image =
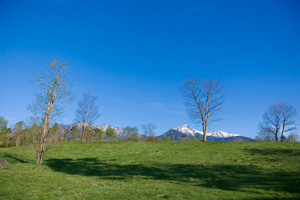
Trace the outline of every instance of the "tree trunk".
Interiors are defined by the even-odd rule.
[[[205,123],[201,124],[203,125],[203,142],[206,142],[207,140],[207,124]]]
[[[37,163],[42,163],[43,159],[45,144],[45,139],[48,131],[49,123],[49,118],[50,112],[52,105],[52,101],[51,94],[48,101],[48,104],[46,114],[44,120],[44,124],[43,131],[41,135],[40,141],[40,145],[38,153]]]
[[[16,139],[16,146],[17,148],[19,141],[20,137],[19,135]]]
[[[81,142],[85,141],[84,132],[85,134],[85,122],[82,127],[82,133],[81,138]]]
[[[285,125],[286,123],[284,119],[283,124],[281,135],[281,139],[280,137],[282,143],[283,141],[284,143],[284,134],[283,136],[285,129]]]

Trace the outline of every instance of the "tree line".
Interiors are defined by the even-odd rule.
[[[71,84],[67,78],[70,68],[63,62],[59,59],[55,58],[46,66],[47,70],[40,72],[36,72],[34,82],[40,87],[41,92],[35,95],[34,99],[28,107],[32,114],[30,121],[31,126],[26,128],[23,121],[16,123],[12,130],[7,127],[7,121],[2,117],[0,117],[0,145],[7,146],[11,143],[15,144],[16,146],[29,144],[38,146],[37,153],[37,163],[42,163],[44,155],[48,145],[54,141],[75,140],[86,141],[90,141],[94,140],[99,141],[107,140],[112,141],[116,140],[116,135],[114,129],[108,127],[105,132],[92,126],[96,119],[100,117],[99,108],[96,104],[97,97],[90,94],[90,92],[84,93],[82,99],[78,102],[74,122],[81,125],[80,131],[76,125],[72,127],[71,131],[65,130],[59,134],[59,125],[54,123],[63,113],[64,104],[70,103],[75,99],[71,92]],[[207,141],[207,132],[209,125],[221,119],[219,116],[222,112],[224,101],[223,85],[219,81],[213,80],[200,81],[196,78],[185,79],[182,90],[189,117],[197,123],[201,124],[203,132],[203,137],[202,141]],[[293,132],[296,128],[295,124],[296,110],[293,106],[285,103],[272,104],[263,115],[263,120],[259,125],[260,130],[257,137],[258,141],[282,141],[296,141],[298,135]],[[151,141],[156,141],[155,132],[156,126],[151,123],[142,125],[143,133],[148,136],[147,139]],[[129,126],[124,128],[124,133],[127,134],[127,139],[131,141],[138,141],[138,128]],[[290,133],[288,138],[284,137],[286,133]],[[163,138],[166,142],[169,139]],[[11,132],[14,137],[10,137]]]

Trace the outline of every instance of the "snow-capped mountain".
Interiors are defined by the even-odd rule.
[[[203,136],[203,132],[201,131],[196,130],[186,124],[179,127],[173,128],[168,131],[160,136],[161,138],[165,136],[169,138],[175,138],[175,140],[179,140],[181,138],[186,138],[186,137],[190,138],[194,136],[194,137],[198,138],[202,138]],[[233,134],[222,131],[212,131],[214,132],[207,133],[207,141],[250,141],[253,139],[241,136],[237,134]]]
[[[189,137],[196,136],[194,137],[201,135],[203,136],[203,132],[196,130],[190,127],[189,125],[185,124],[184,125],[168,130],[174,130],[185,134]],[[231,137],[240,136],[237,134],[232,134],[222,131],[214,131],[210,133],[207,133],[207,136],[210,136],[220,138]]]

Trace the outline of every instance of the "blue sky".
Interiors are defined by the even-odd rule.
[[[101,116],[95,124],[99,125],[106,123],[116,127],[135,126],[150,122],[157,125],[157,134],[162,134],[170,128],[188,124],[201,131],[201,126],[192,122],[187,115],[180,89],[184,79],[194,77],[204,80],[209,79],[218,79],[224,84],[225,100],[224,111],[222,115],[223,120],[212,125],[208,131],[219,130],[251,137],[256,136],[263,113],[270,104],[284,102],[294,105],[300,112],[300,5],[299,1],[256,0],[242,1],[160,1],[153,0],[137,1],[114,1],[31,0],[27,1],[0,0],[0,114],[8,120],[10,125],[29,118],[30,114],[26,107],[33,99],[35,93],[40,92],[39,87],[30,83],[36,70],[41,71],[55,56],[65,60],[71,68],[69,80],[73,82],[72,90],[78,99],[65,107],[65,115],[60,123],[72,123],[75,115],[76,104],[83,93],[88,91],[99,97],[97,102],[100,108]],[[300,122],[298,114],[296,124]]]

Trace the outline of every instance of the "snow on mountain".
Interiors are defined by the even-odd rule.
[[[190,138],[194,136],[194,137],[198,138],[202,138],[203,136],[203,132],[194,129],[188,125],[186,124],[182,125],[182,126],[170,129],[165,133],[160,136],[161,138],[165,136],[169,138],[173,138],[174,136],[175,140],[177,140],[181,138],[186,138],[186,137]],[[221,141],[232,140],[232,138],[238,137],[242,137],[237,134],[233,134],[222,131],[212,131],[214,132],[207,133],[207,140],[210,141]]]
[[[202,134],[203,136],[203,132],[198,131],[190,127],[189,125],[186,124],[182,125],[182,126],[171,129],[169,130],[174,130],[185,134],[191,137],[194,136],[196,136],[196,134]]]
[[[190,137],[198,135],[198,134],[203,135],[203,132],[196,130],[190,127],[189,125],[185,124],[181,126],[169,130],[175,130],[184,134]],[[214,131],[210,133],[207,133],[207,136],[210,136],[220,138],[233,137],[240,136],[237,134],[232,134],[222,131]]]
[[[234,137],[241,136],[237,134],[232,134],[222,131],[214,131],[210,133],[207,133],[207,136],[211,136],[219,138],[223,138]]]

